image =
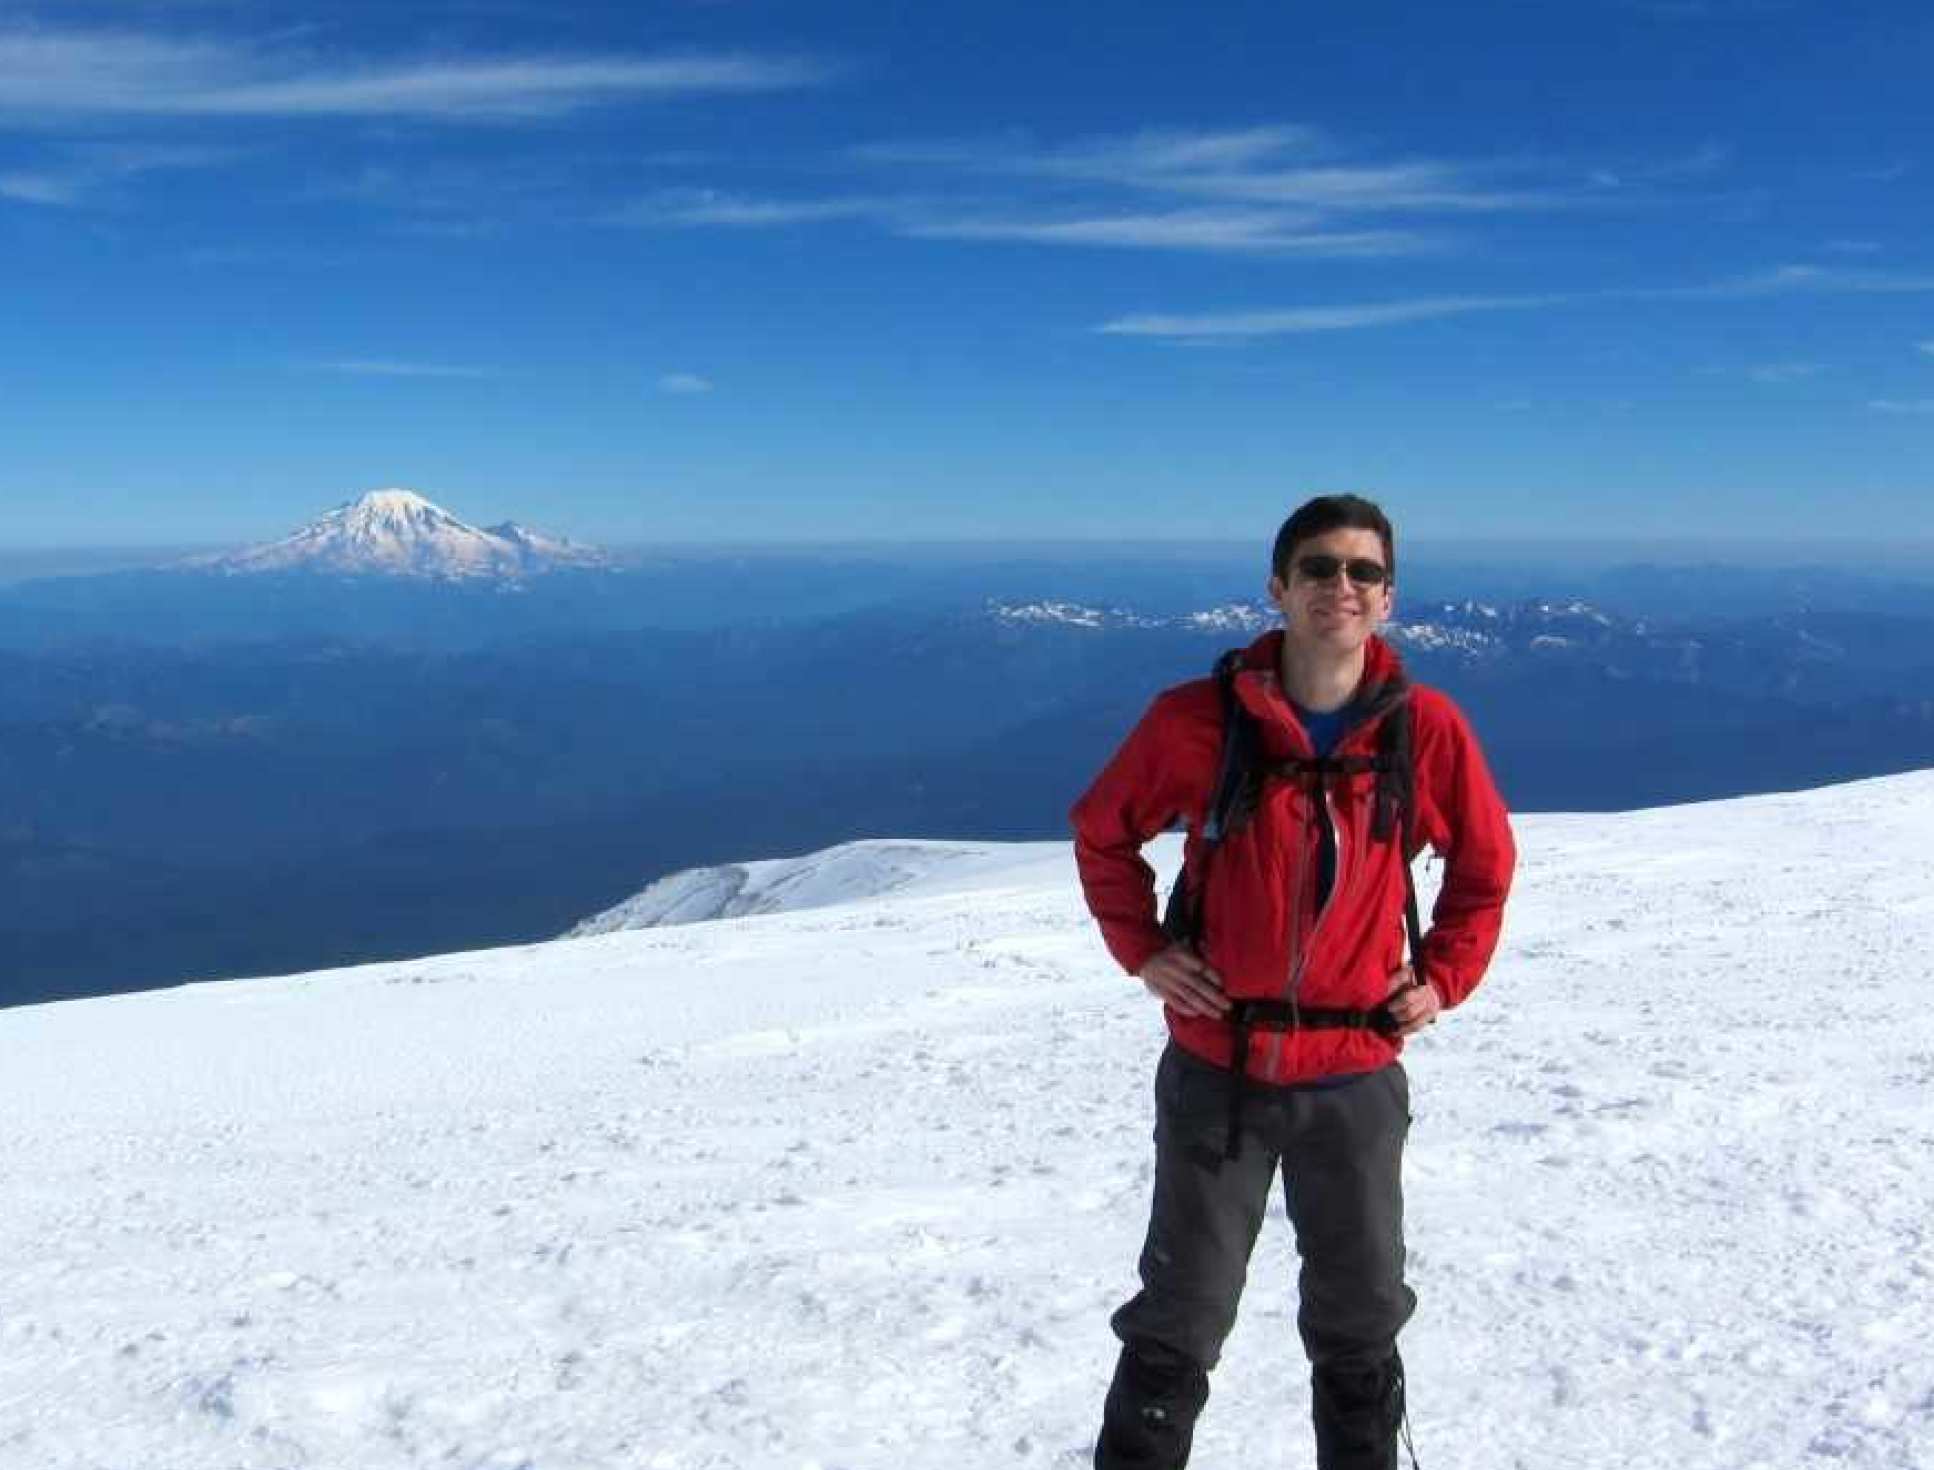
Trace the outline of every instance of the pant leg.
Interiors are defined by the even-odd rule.
[[[1207,1397],[1207,1378],[1231,1329],[1276,1170],[1276,1155],[1264,1140],[1246,1133],[1238,1160],[1224,1160],[1228,1099],[1227,1079],[1216,1068],[1184,1056],[1171,1042],[1157,1070],[1156,1174],[1150,1221],[1139,1265],[1142,1289],[1112,1317],[1111,1324],[1124,1346],[1107,1399],[1095,1460],[1097,1470],[1179,1470],[1187,1461],[1195,1419]]]
[[[1383,1362],[1392,1352],[1397,1335],[1415,1309],[1415,1296],[1405,1283],[1401,1162],[1409,1121],[1407,1077],[1395,1063],[1350,1085],[1304,1093],[1297,1100],[1297,1122],[1283,1142],[1282,1167],[1286,1203],[1301,1259],[1299,1329],[1311,1364]]]
[[[1383,1470],[1396,1464],[1397,1433],[1403,1406],[1403,1379],[1395,1339],[1415,1309],[1416,1298],[1405,1282],[1401,1166],[1409,1122],[1408,1082],[1400,1066],[1395,1064],[1348,1086],[1303,1095],[1298,1118],[1284,1144],[1283,1168],[1286,1200],[1301,1257],[1299,1329],[1312,1366],[1313,1406],[1320,1470]]]

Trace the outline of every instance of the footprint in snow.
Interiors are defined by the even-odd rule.
[[[1547,1124],[1527,1122],[1506,1122],[1494,1125],[1489,1131],[1491,1134],[1509,1137],[1530,1138],[1539,1136],[1549,1131]]]

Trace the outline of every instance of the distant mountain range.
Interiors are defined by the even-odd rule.
[[[1710,688],[1715,694],[1830,699],[1856,693],[1882,697],[1911,689],[1934,689],[1934,649],[1927,621],[1819,611],[1799,611],[1753,618],[1689,620],[1634,617],[1608,611],[1581,599],[1530,599],[1509,603],[1471,599],[1404,605],[1384,633],[1423,677],[1466,687],[1568,669],[1585,670],[1614,683],[1635,680]],[[1103,607],[1066,602],[995,602],[987,605],[987,616],[1018,634],[1104,635],[1112,639],[1219,638],[1232,645],[1255,637],[1278,624],[1279,614],[1266,602],[1230,602],[1195,611],[1168,614],[1121,606]]]
[[[453,581],[516,581],[560,570],[605,569],[614,563],[603,550],[543,534],[513,522],[477,528],[411,490],[392,488],[373,491],[336,508],[285,537],[234,552],[192,558],[178,564],[183,569],[235,575],[305,572],[357,577],[395,577]]]
[[[0,1002],[510,942],[554,934],[680,869],[732,865],[661,889],[640,907],[686,913],[839,887],[822,863],[807,873],[742,861],[881,836],[972,841],[1059,836],[1069,804],[1160,688],[1207,672],[1217,655],[1274,623],[1266,605],[1226,595],[1251,577],[1178,562],[930,563],[714,554],[599,570],[566,568],[522,581],[299,571],[117,574],[8,588],[0,609]],[[1758,616],[1660,616],[1577,597],[1486,595],[1401,602],[1391,634],[1417,679],[1446,688],[1472,717],[1508,799],[1520,810],[1611,809],[1775,790],[1934,764],[1934,613],[1889,592],[1847,611],[1788,604]],[[864,847],[841,858],[869,871],[897,864]]]

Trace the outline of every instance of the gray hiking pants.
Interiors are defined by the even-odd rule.
[[[1234,1324],[1251,1254],[1278,1174],[1301,1258],[1298,1328],[1318,1385],[1318,1439],[1324,1438],[1323,1401],[1326,1384],[1390,1377],[1398,1333],[1415,1309],[1415,1297],[1403,1280],[1401,1157],[1409,1122],[1407,1077],[1398,1063],[1340,1086],[1314,1088],[1250,1086],[1245,1097],[1239,1158],[1224,1159],[1229,1101],[1229,1074],[1169,1043],[1157,1071],[1156,1175],[1150,1223],[1139,1265],[1142,1288],[1111,1320],[1125,1351],[1110,1398],[1098,1465],[1184,1464],[1188,1432],[1207,1392],[1206,1378]],[[1157,1416],[1181,1431],[1176,1447],[1145,1460],[1126,1451],[1165,1379],[1171,1404]],[[1378,1398],[1390,1393],[1388,1381],[1379,1381]]]

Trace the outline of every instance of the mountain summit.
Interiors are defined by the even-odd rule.
[[[325,514],[286,537],[197,563],[202,569],[235,574],[306,571],[345,575],[374,575],[445,580],[514,580],[551,571],[608,567],[611,559],[601,550],[543,534],[510,522],[487,528],[474,527],[412,490],[391,488],[372,491]]]

